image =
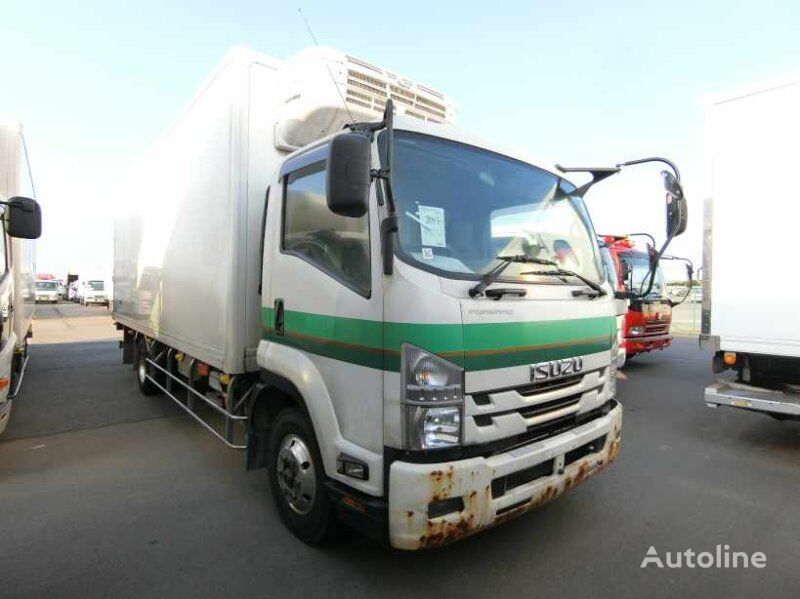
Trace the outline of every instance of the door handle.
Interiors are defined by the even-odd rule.
[[[274,326],[275,334],[279,336],[284,336],[285,332],[284,327],[284,303],[283,299],[279,298],[274,301]]]

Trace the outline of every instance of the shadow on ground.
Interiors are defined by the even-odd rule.
[[[30,358],[20,396],[15,400],[10,423],[2,441],[45,435],[131,422],[179,414],[181,410],[162,397],[145,397],[140,394],[131,368],[122,366],[117,340],[63,344],[30,345]]]

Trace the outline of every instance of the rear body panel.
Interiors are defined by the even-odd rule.
[[[706,205],[708,242],[704,294],[704,316],[708,321],[706,334],[719,338],[720,350],[767,355],[800,356],[800,320],[797,316],[797,298],[800,286],[796,277],[787,274],[786,268],[797,254],[797,223],[800,219],[800,205],[781,177],[766,176],[766,173],[794,172],[800,158],[797,141],[800,136],[800,74],[791,76],[711,99],[707,106],[706,123],[706,148],[711,187],[708,194],[713,200],[713,211],[710,204]],[[755,238],[764,240],[765,245],[760,250],[752,243]]]

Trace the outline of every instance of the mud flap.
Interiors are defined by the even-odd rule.
[[[135,333],[132,329],[124,328],[123,333],[123,339],[120,343],[122,350],[122,364],[133,364],[135,357]]]

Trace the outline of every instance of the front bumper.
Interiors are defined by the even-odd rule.
[[[106,304],[108,303],[108,299],[104,297],[88,297],[84,298],[84,303],[87,304]]]
[[[559,435],[510,450],[493,456],[431,464],[422,464],[397,461],[391,464],[389,475],[389,535],[392,546],[399,549],[414,550],[442,545],[519,515],[556,497],[607,465],[617,457],[620,447],[622,408],[617,402],[607,414]],[[460,497],[464,508],[436,517],[429,517],[429,505],[447,499],[454,499],[457,503]]]
[[[640,353],[647,352],[658,349],[663,349],[671,345],[672,337],[669,333],[664,335],[635,337],[625,337],[625,348],[628,355],[636,353]]]

